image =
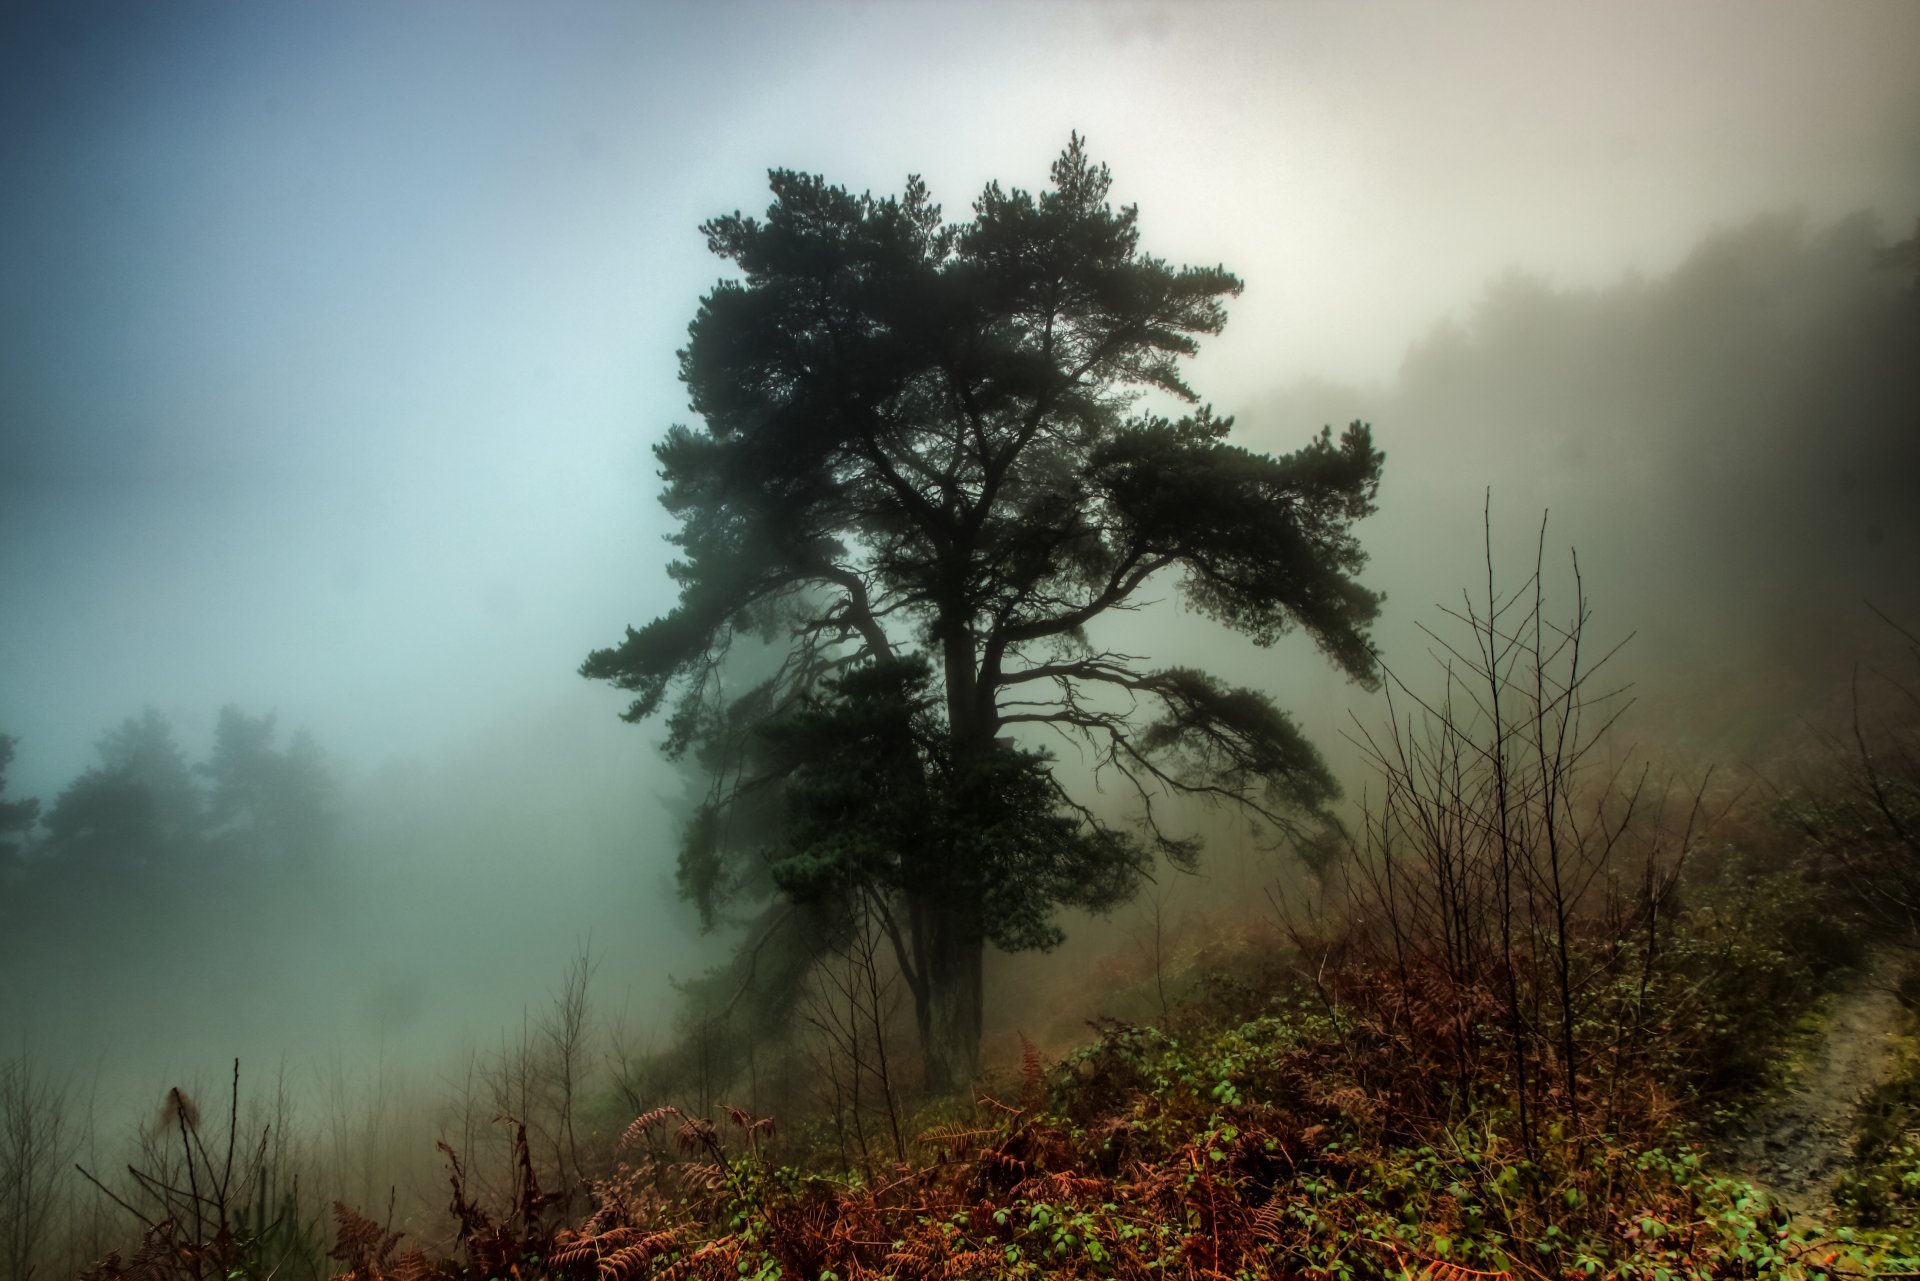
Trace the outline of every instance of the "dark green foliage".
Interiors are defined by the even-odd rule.
[[[101,738],[96,746],[101,761],[63,789],[45,815],[45,851],[51,867],[182,868],[218,855],[260,862],[301,862],[330,846],[336,826],[335,786],[321,749],[303,730],[283,750],[275,747],[273,716],[253,717],[230,705],[222,710],[210,759],[197,766],[190,764],[166,717],[151,707]],[[18,810],[20,831],[30,830],[38,805],[30,801]]]
[[[227,709],[211,761],[194,764],[180,745],[166,716],[150,708],[98,739],[99,763],[73,778],[42,811],[36,802],[6,802],[0,792],[0,986],[15,981],[27,992],[25,977],[80,931],[89,939],[85,971],[104,973],[138,965],[150,977],[176,957],[199,965],[201,954],[178,943],[202,930],[233,943],[257,921],[262,947],[282,942],[272,923],[321,884],[310,873],[333,845],[336,809],[333,779],[317,746],[303,733],[279,751],[268,736],[232,733],[234,728],[270,731],[270,720]]]
[[[274,715],[250,716],[231,704],[220,711],[212,753],[201,769],[211,784],[207,811],[215,832],[226,844],[239,846],[255,857],[278,858],[298,862],[310,859],[330,845],[337,821],[333,783],[322,751],[307,732],[297,732],[284,750],[276,748]]]
[[[170,721],[154,707],[146,707],[139,718],[127,718],[118,729],[104,736],[96,746],[105,770],[120,773],[144,787],[152,799],[155,824],[165,841],[189,840],[198,835],[204,823],[204,803],[185,752],[176,741]]]
[[[796,902],[812,902],[857,888],[887,901],[899,898],[980,903],[979,934],[1003,949],[1051,948],[1064,937],[1050,915],[1055,904],[1105,910],[1131,893],[1145,856],[1136,842],[1063,811],[1044,754],[1001,746],[969,759],[956,757],[937,717],[927,663],[917,658],[867,664],[826,682],[824,699],[764,729],[787,779],[788,819],[784,842],[769,864],[774,884]]]
[[[115,864],[134,865],[149,861],[158,848],[159,834],[152,791],[126,770],[95,768],[86,771],[58,795],[46,818],[50,847],[57,856],[91,866]]]
[[[1352,678],[1373,679],[1368,631],[1380,599],[1354,579],[1364,561],[1351,525],[1372,510],[1382,459],[1362,424],[1275,458],[1228,443],[1231,421],[1198,404],[1177,363],[1220,329],[1241,282],[1221,267],[1177,268],[1140,251],[1136,209],[1108,204],[1109,176],[1074,137],[1041,194],[989,185],[966,223],[948,224],[918,178],[898,197],[857,196],[820,178],[776,170],[765,220],[732,213],[704,224],[710,250],[739,269],[702,300],[679,365],[699,427],[675,426],[658,446],[665,507],[678,518],[677,607],[588,658],[581,672],[632,692],[632,721],[669,707],[666,749],[696,755],[715,787],[688,827],[679,883],[710,922],[727,896],[850,894],[885,912],[926,1028],[953,1023],[945,1050],[928,1049],[936,1081],[970,1073],[977,1035],[979,945],[1048,946],[1061,936],[1051,916],[1061,905],[1107,906],[1125,897],[1156,852],[1190,864],[1195,845],[1162,827],[1153,800],[1172,793],[1237,802],[1277,825],[1319,814],[1335,790],[1317,755],[1266,695],[1092,645],[1086,627],[1172,578],[1194,609],[1264,646],[1300,627]],[[1146,842],[1060,792],[1047,758],[1000,742],[1019,724],[1080,736],[1147,809]],[[731,700],[719,681],[738,636],[753,636],[785,654],[770,678]],[[1177,421],[1141,409],[1147,395],[1197,406]],[[784,811],[767,800],[785,784],[794,796]]]
[[[101,764],[85,772],[58,795],[46,819],[51,854],[97,867],[112,866],[123,869],[163,866],[189,854],[204,833],[205,807],[186,754],[176,741],[170,720],[150,706],[96,742]]]
[[[19,861],[27,838],[38,821],[40,804],[36,797],[16,800],[0,800],[0,883],[15,867]],[[7,770],[13,759],[18,739],[0,734],[0,799],[5,797]]]
[[[95,743],[101,762],[63,789],[46,816],[50,853],[97,866],[157,866],[186,855],[205,833],[205,805],[192,769],[166,715],[149,706]]]
[[[1684,1047],[1695,1090],[1719,1101],[1746,1096],[1773,1083],[1781,1064],[1780,1048],[1801,1018],[1864,959],[1856,920],[1846,913],[1831,888],[1808,876],[1806,867],[1777,866],[1712,849],[1686,882],[1684,919],[1661,963],[1684,982],[1685,1000],[1705,1012],[1693,1017],[1696,1045]],[[1678,1038],[1669,1038],[1658,1049],[1679,1052]]]
[[[1204,410],[1178,424],[1151,418],[1116,436],[1094,454],[1094,475],[1110,507],[1130,524],[1129,534],[1151,553],[1179,558],[1190,570],[1183,589],[1194,607],[1265,645],[1300,623],[1347,673],[1366,681],[1372,673],[1372,653],[1362,642],[1380,601],[1352,578],[1365,563],[1351,524],[1372,511],[1380,464],[1365,430],[1355,426],[1334,442],[1329,429],[1298,453],[1275,459],[1223,443],[1233,423]],[[1287,519],[1275,520],[1274,499],[1284,494]]]

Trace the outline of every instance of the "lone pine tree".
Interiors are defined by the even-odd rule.
[[[1351,526],[1373,510],[1383,458],[1362,423],[1276,458],[1229,443],[1231,420],[1200,406],[1177,364],[1222,327],[1241,282],[1223,268],[1176,267],[1139,251],[1136,207],[1109,204],[1109,176],[1075,137],[1053,166],[1051,191],[985,188],[966,223],[946,223],[918,177],[895,199],[852,194],[817,177],[775,170],[765,221],[733,213],[703,224],[710,249],[738,269],[703,298],[679,364],[699,427],[674,426],[655,449],[676,531],[678,605],[585,661],[581,673],[634,693],[626,719],[645,720],[669,701],[667,751],[695,754],[714,782],[682,841],[679,885],[710,921],[725,902],[754,895],[879,919],[912,995],[930,1089],[964,1086],[978,1065],[983,947],[1044,948],[1058,941],[1057,907],[1108,908],[1130,896],[1157,856],[1190,867],[1199,850],[1161,827],[1155,798],[1184,795],[1234,803],[1282,827],[1321,813],[1336,789],[1319,755],[1265,693],[1093,644],[1086,628],[1174,576],[1188,607],[1264,646],[1298,626],[1353,680],[1374,681],[1368,631],[1380,599],[1355,580],[1365,559]],[[1074,795],[1045,754],[1015,745],[1021,728],[1038,725],[1084,740],[1101,766],[1136,791],[1144,821],[1118,829]],[[773,648],[772,674],[735,696],[721,681],[730,651],[743,636]],[[1176,420],[1144,410],[1149,392],[1196,408]]]

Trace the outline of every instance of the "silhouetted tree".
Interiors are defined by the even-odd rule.
[[[6,800],[6,774],[14,757],[18,739],[0,734],[0,885],[4,883],[18,870],[28,837],[38,821],[40,804],[36,798]]]
[[[856,893],[885,911],[899,964],[914,993],[930,1086],[964,1084],[978,1061],[982,946],[1045,947],[1060,937],[1051,915],[1060,904],[1108,905],[1130,892],[1157,853],[1190,866],[1197,845],[1162,829],[1153,801],[1167,792],[1235,802],[1280,825],[1317,812],[1335,792],[1319,756],[1265,694],[1098,646],[1085,629],[1176,573],[1188,606],[1265,646],[1298,625],[1353,679],[1373,680],[1368,634],[1379,600],[1354,580],[1365,559],[1350,526],[1372,510],[1382,459],[1362,424],[1278,458],[1229,444],[1231,421],[1202,406],[1176,421],[1140,409],[1143,393],[1196,404],[1176,364],[1221,327],[1240,282],[1223,268],[1175,268],[1139,251],[1136,208],[1109,205],[1109,177],[1075,138],[1053,167],[1050,192],[985,188],[968,223],[947,224],[916,177],[899,199],[855,196],[816,177],[776,170],[765,222],[733,213],[703,225],[711,250],[740,269],[704,298],[679,361],[701,428],[674,427],[658,447],[666,508],[679,518],[678,607],[585,661],[582,673],[636,693],[627,719],[650,717],[675,689],[667,749],[714,748],[717,789],[682,850],[681,885],[709,914],[720,898],[768,883],[793,898]],[[1067,792],[1043,756],[1010,746],[1014,726],[1044,726],[1083,737],[1146,806],[1144,835],[1115,829]],[[727,815],[783,777],[791,782],[784,835],[761,870],[751,867],[758,846],[728,839]],[[743,632],[785,648],[778,673],[734,701],[720,687],[723,658]]]
[[[202,832],[202,799],[185,754],[174,739],[172,726],[165,716],[149,706],[139,718],[129,718],[95,743],[101,764],[88,770],[59,793],[46,817],[48,851],[58,863],[59,874],[83,876],[102,869],[126,872],[178,865],[197,851]]]
[[[258,854],[301,861],[313,857],[331,842],[336,826],[335,788],[321,749],[306,731],[296,732],[285,751],[277,750],[274,715],[250,716],[237,706],[228,705],[219,712],[212,752],[200,769],[211,781],[209,816],[218,834],[230,843],[242,844]]]
[[[105,771],[122,774],[146,787],[151,797],[157,831],[163,841],[176,842],[198,838],[204,823],[204,801],[186,753],[176,741],[170,720],[155,708],[146,707],[139,718],[129,718],[95,745]]]
[[[325,753],[308,730],[296,730],[282,756],[283,765],[276,805],[280,841],[285,854],[297,862],[309,861],[332,846],[339,826],[338,787]]]
[[[280,768],[278,753],[274,751],[275,723],[274,715],[250,716],[236,705],[227,705],[219,712],[212,751],[199,769],[210,781],[209,817],[216,827],[253,834],[265,827]]]
[[[150,865],[161,851],[162,839],[151,789],[127,770],[91,767],[59,793],[46,817],[50,850],[70,869],[123,870]]]

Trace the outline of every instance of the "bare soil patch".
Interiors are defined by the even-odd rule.
[[[1867,1092],[1887,1080],[1893,1067],[1893,1040],[1903,1014],[1893,988],[1898,968],[1890,959],[1872,967],[1850,987],[1837,994],[1822,1038],[1793,1069],[1795,1079],[1784,1092],[1759,1107],[1740,1125],[1725,1145],[1729,1164],[1795,1213],[1823,1213],[1831,1209],[1832,1184],[1849,1162],[1857,1106]]]

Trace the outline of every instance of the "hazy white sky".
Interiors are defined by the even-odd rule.
[[[766,167],[806,168],[853,187],[892,190],[917,171],[956,216],[988,178],[1035,187],[1072,129],[1114,168],[1118,196],[1141,205],[1146,248],[1176,261],[1223,262],[1249,282],[1228,330],[1197,362],[1193,381],[1225,411],[1301,378],[1387,379],[1409,344],[1512,264],[1573,284],[1665,269],[1711,225],[1795,205],[1820,218],[1872,207],[1898,226],[1920,211],[1920,5],[944,4],[780,5],[415,3],[10,5],[0,19],[0,727],[22,739],[10,790],[48,797],[90,761],[92,740],[148,702],[172,714],[195,749],[221,703],[275,710],[352,763],[439,754],[533,709],[573,706],[582,731],[643,754],[655,735],[611,723],[622,698],[573,675],[583,656],[669,605],[649,443],[685,412],[673,355],[716,268],[695,229],[711,213],[764,206]]]

